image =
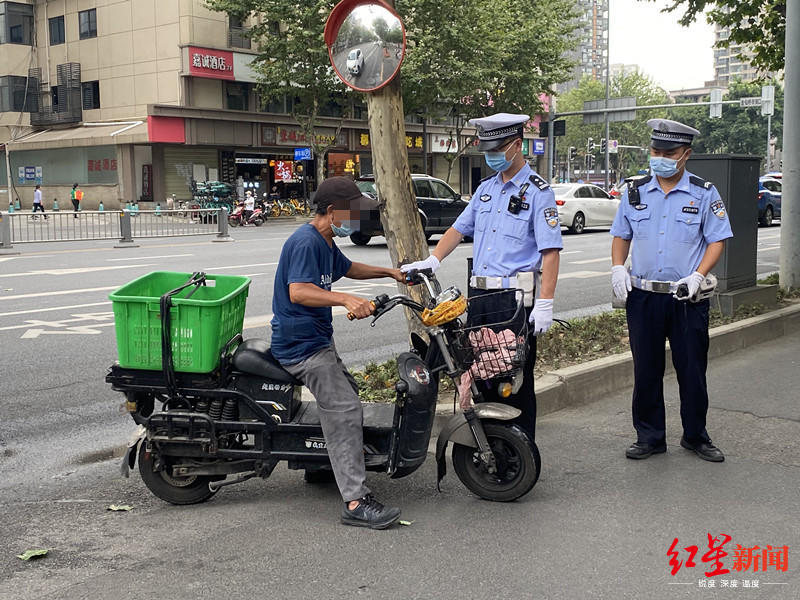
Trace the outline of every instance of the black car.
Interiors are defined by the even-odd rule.
[[[468,204],[464,199],[445,182],[437,178],[422,174],[412,174],[417,206],[426,239],[430,239],[431,235],[444,233],[455,221]],[[350,238],[355,245],[366,245],[372,237],[384,235],[379,221],[371,220],[368,227],[363,226],[361,231],[353,233]],[[368,175],[356,179],[355,183],[364,194],[377,200],[377,193],[374,176]]]

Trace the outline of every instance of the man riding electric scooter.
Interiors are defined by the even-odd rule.
[[[341,518],[343,524],[380,529],[388,527],[400,517],[399,508],[386,507],[376,500],[366,486],[362,426],[363,414],[356,383],[339,357],[334,344],[331,306],[343,306],[358,318],[368,317],[375,310],[369,300],[345,293],[331,291],[331,284],[342,277],[361,280],[390,277],[400,282],[406,281],[400,270],[352,262],[344,256],[333,241],[333,237],[347,237],[359,227],[359,204],[363,196],[352,180],[345,177],[332,177],[321,183],[315,195],[316,208],[314,218],[291,235],[282,248],[274,283],[271,351],[274,356],[286,370],[302,382],[312,393],[317,401],[320,421],[335,478],[345,504]]]

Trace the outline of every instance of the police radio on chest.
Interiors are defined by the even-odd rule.
[[[525,194],[530,184],[527,182],[521,186],[518,194],[515,194],[510,197],[507,209],[511,214],[519,214],[520,210],[528,208],[528,204],[525,201]]]

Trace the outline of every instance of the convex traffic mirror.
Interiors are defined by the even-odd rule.
[[[374,91],[388,84],[398,72],[405,54],[405,31],[398,14],[390,7],[379,0],[343,0],[332,9],[325,28],[325,38],[332,66],[341,80],[353,89],[364,92]]]

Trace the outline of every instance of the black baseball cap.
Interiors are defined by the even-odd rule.
[[[335,209],[349,209],[353,201],[358,200],[362,198],[362,193],[350,177],[339,176],[326,179],[319,186],[314,197],[316,205],[316,212],[323,215],[327,210],[328,206],[333,205]]]

